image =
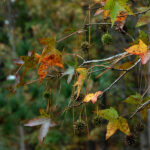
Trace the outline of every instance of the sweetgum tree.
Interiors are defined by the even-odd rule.
[[[19,123],[19,131],[21,139],[20,146],[23,149],[63,149],[107,149],[112,148],[120,149],[125,145],[131,146],[131,149],[137,149],[140,143],[142,150],[144,140],[139,141],[138,136],[145,130],[149,131],[146,127],[149,123],[149,119],[150,98],[148,97],[149,89],[149,61],[150,57],[149,44],[150,14],[149,1],[140,2],[133,0],[97,0],[81,2],[68,1],[64,2],[46,1],[35,1],[6,1],[1,2],[2,6],[2,13],[5,17],[5,24],[1,25],[8,32],[10,39],[2,35],[1,49],[5,51],[0,56],[5,56],[8,50],[12,48],[13,62],[19,67],[13,68],[11,72],[15,75],[15,83],[9,83],[5,82],[5,77],[11,73],[3,74],[0,79],[8,85],[3,85],[5,89],[11,84],[9,95],[7,92],[9,100],[5,101],[1,95],[1,118],[3,135],[9,134],[13,137],[15,131],[14,127]],[[12,63],[10,59],[5,63],[5,58],[1,59],[2,68],[6,68],[2,65]],[[50,20],[48,14],[52,14]],[[65,29],[59,29],[65,25]],[[18,54],[20,58],[14,58]],[[16,21],[13,20],[13,14]],[[26,131],[24,136],[24,127]],[[53,7],[49,7],[51,3]],[[18,36],[18,40],[14,38]],[[40,126],[39,130],[36,126]],[[1,92],[6,91],[2,89]],[[149,143],[147,142],[147,148]]]

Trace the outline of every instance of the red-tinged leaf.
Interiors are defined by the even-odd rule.
[[[149,51],[143,55],[140,55],[141,59],[141,62],[143,65],[147,63],[150,59],[150,51]]]
[[[96,11],[94,15],[95,16],[99,15],[105,11],[101,8],[100,8],[97,10]]]
[[[84,99],[83,101],[86,102],[92,101],[93,105],[97,100],[98,96],[102,95],[103,92],[101,91],[97,91],[99,92],[87,94]]]

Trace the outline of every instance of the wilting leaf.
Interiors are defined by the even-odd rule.
[[[125,62],[125,63],[115,66],[115,69],[129,69],[132,65],[133,67],[134,62]]]
[[[83,101],[86,102],[92,101],[93,105],[97,100],[98,96],[99,96],[104,92],[101,91],[97,91],[99,92],[87,94],[84,99]]]
[[[98,113],[98,115],[105,119],[110,120],[108,121],[113,120],[118,118],[118,114],[116,110],[115,109],[111,107],[110,109],[99,110]]]
[[[123,101],[130,104],[136,104],[136,105],[141,103],[142,100],[142,96],[140,94],[136,93],[136,95],[132,95],[130,96],[125,100]]]
[[[47,74],[48,68],[53,66],[57,66],[61,68],[65,68],[64,67],[62,63],[62,57],[61,52],[58,51],[55,47],[56,40],[55,37],[51,37],[53,38],[47,38],[39,39],[41,43],[45,45],[46,46],[43,50],[41,55],[37,54],[36,55],[36,56],[41,64],[38,71],[38,75],[40,76],[40,82],[45,78]]]
[[[20,56],[20,59],[24,62],[24,66],[28,69],[31,69],[36,67],[38,62],[37,58],[35,56],[35,50],[33,50],[31,54],[28,56]]]
[[[79,95],[84,82],[87,76],[87,69],[85,68],[77,68],[76,70],[79,74],[79,76],[77,82],[72,86],[77,86],[77,99]]]
[[[61,55],[53,54],[48,54],[50,55],[46,55],[42,58],[40,68],[39,66],[38,74],[40,77],[40,81],[42,81],[45,77],[46,76],[48,67],[55,66],[57,66],[61,68],[65,68],[64,67],[62,63],[62,60]]]
[[[67,83],[69,84],[71,82],[74,72],[74,68],[70,66],[69,67],[63,74],[62,72],[62,76],[68,75]]]
[[[49,128],[55,126],[56,124],[52,122],[50,118],[42,118],[38,117],[40,118],[35,118],[31,120],[27,121],[29,122],[24,125],[25,126],[31,126],[29,127],[37,126],[41,125],[40,131],[38,137],[40,143],[42,143],[43,139],[44,139],[48,132]]]

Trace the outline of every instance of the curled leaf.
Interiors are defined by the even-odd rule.
[[[76,70],[79,74],[79,76],[77,82],[72,86],[77,86],[77,99],[79,95],[84,82],[87,76],[88,71],[87,70],[86,68],[77,68]]]

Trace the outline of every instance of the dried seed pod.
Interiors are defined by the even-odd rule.
[[[87,52],[88,51],[90,47],[89,43],[85,41],[85,43],[84,41],[81,45],[81,50]]]
[[[74,124],[74,128],[76,132],[78,135],[84,133],[86,128],[86,124],[85,121],[81,120],[77,120]]]
[[[102,118],[99,116],[95,116],[97,117],[94,117],[93,121],[92,121],[95,126],[101,126],[102,124]]]
[[[141,122],[139,122],[135,124],[134,127],[135,132],[142,132],[143,131],[145,127],[143,123]]]
[[[127,135],[125,138],[125,143],[130,146],[133,146],[136,142],[136,136],[134,134],[130,134],[131,135]]]

